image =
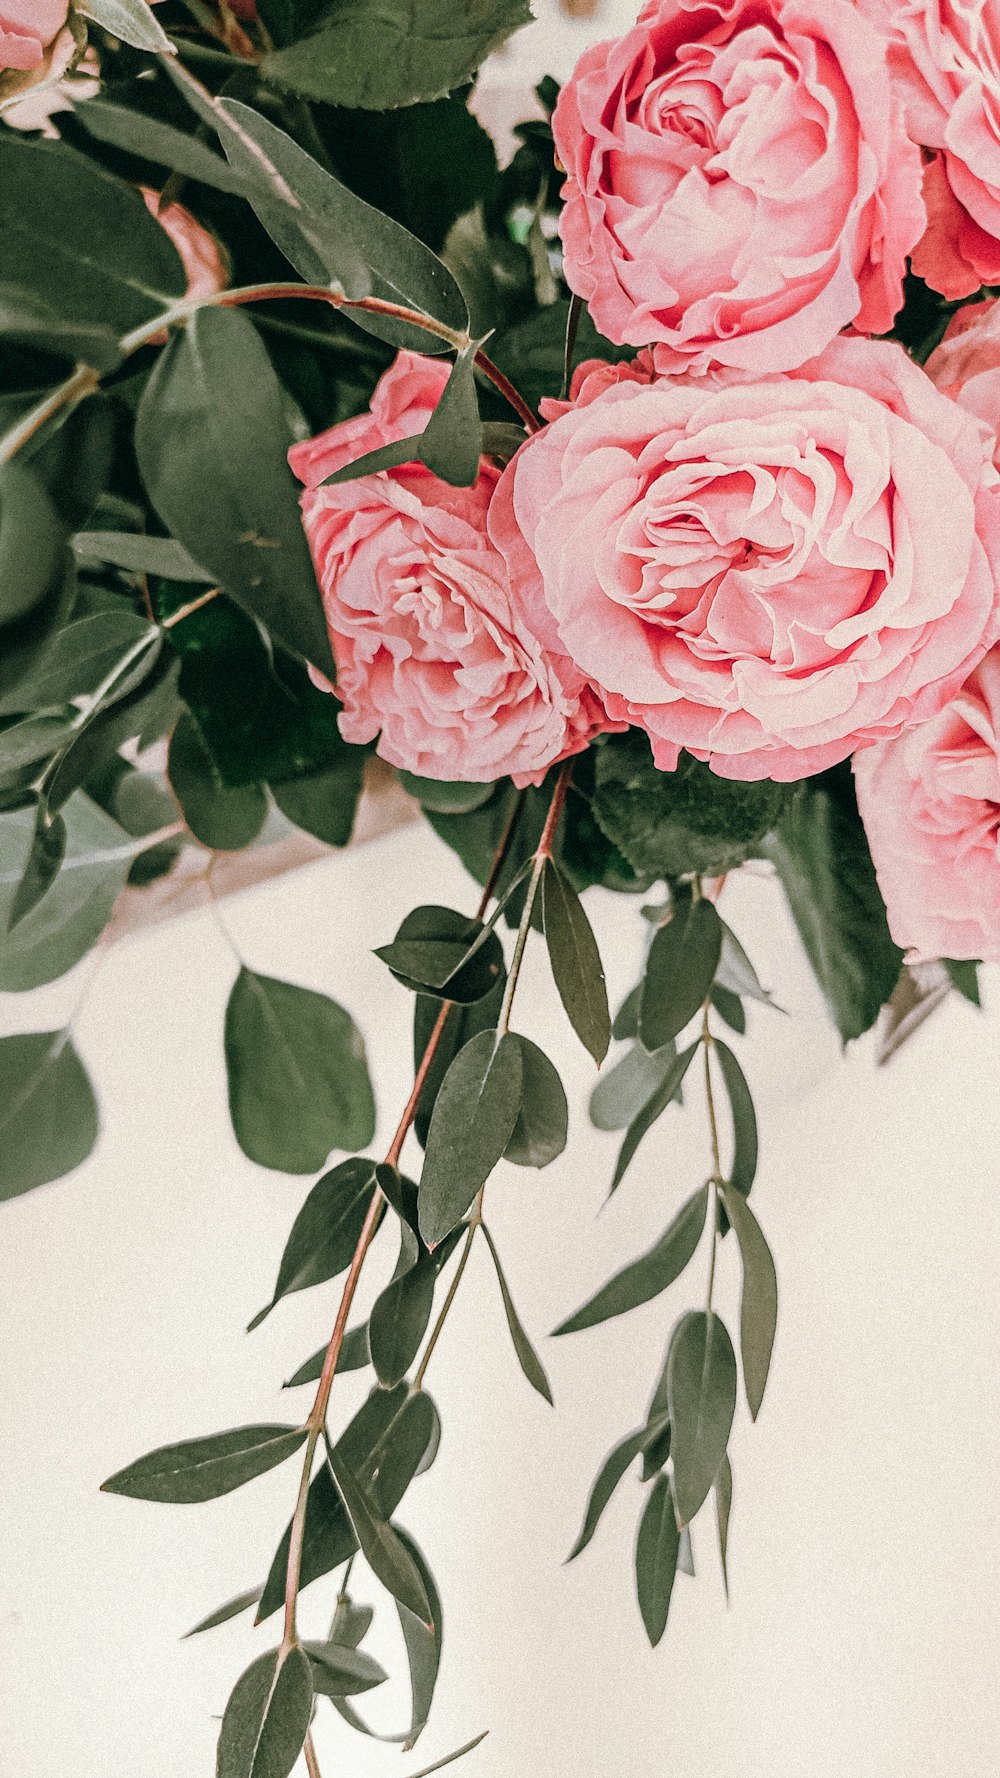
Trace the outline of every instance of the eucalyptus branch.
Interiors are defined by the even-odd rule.
[[[717,1120],[711,1072],[711,1051],[713,1044],[709,1018],[710,1001],[707,997],[703,1005],[701,1038],[703,1053],[706,1097],[709,1121],[713,1171],[710,1180],[710,1209],[711,1245],[706,1300],[706,1312],[711,1312],[718,1238],[718,1182],[721,1177],[721,1162]]]
[[[413,1380],[413,1391],[421,1390],[430,1361],[450,1312],[467,1264],[477,1229],[482,1225],[481,1216],[483,1197],[482,1188],[476,1198],[474,1206],[469,1218],[466,1237],[459,1261],[441,1309],[430,1335]]]
[[[538,890],[546,862],[552,857],[554,838],[571,780],[575,761],[571,759],[563,762],[540,839],[533,857],[532,869],[498,1023],[498,1030],[501,1035],[508,1030],[512,1008]]]

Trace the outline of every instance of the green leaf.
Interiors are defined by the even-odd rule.
[[[24,873],[35,829],[35,812],[28,807],[0,814],[0,991],[26,991],[53,980],[75,965],[96,941],[107,924],[134,859],[145,843],[130,835],[91,800],[78,791],[65,806],[63,813],[67,832],[66,852],[58,877],[41,902],[8,931],[14,897]]]
[[[105,375],[117,368],[122,358],[116,333],[112,328],[91,322],[74,321],[48,302],[36,291],[27,291],[8,278],[0,286],[0,337],[69,359],[75,364],[85,364]],[[31,397],[26,397],[24,405],[31,406]]]
[[[802,785],[767,849],[780,877],[807,954],[844,1042],[857,1037],[872,1025],[898,980],[904,954],[892,941],[867,842],[858,812],[849,768],[838,768]]]
[[[682,753],[677,770],[663,773],[655,767],[647,737],[635,729],[609,739],[597,750],[593,811],[600,826],[638,872],[660,877],[675,877],[692,871],[718,876],[760,852],[766,835],[774,828],[790,799],[790,788],[765,780],[745,782],[718,777],[707,765]]]
[[[748,1085],[737,1058],[725,1043],[716,1038],[713,1047],[719,1061],[731,1108],[734,1134],[734,1147],[729,1183],[745,1197],[749,1193],[756,1173],[758,1156],[758,1141],[756,1115]]]
[[[242,1427],[218,1434],[156,1449],[103,1482],[101,1490],[140,1499],[174,1503],[200,1503],[232,1491],[288,1459],[306,1440],[306,1428],[270,1424]]]
[[[36,770],[30,777],[36,777],[40,762],[51,758],[72,738],[73,730],[72,723],[63,716],[42,716],[20,720],[0,729],[0,777],[8,779],[17,774],[23,774],[28,767],[35,766]]]
[[[99,25],[113,36],[137,49],[174,54],[174,46],[156,20],[145,0],[77,0],[76,11]]]
[[[93,692],[137,641],[150,632],[148,622],[136,614],[122,610],[106,610],[78,619],[59,631],[32,671],[12,691],[0,699],[0,715],[17,710],[39,710],[60,705]]]
[[[315,1691],[330,1697],[341,1697],[363,1693],[384,1682],[389,1675],[373,1657],[362,1651],[330,1642],[304,1641],[303,1646],[312,1664],[312,1678]]]
[[[638,1034],[639,1011],[641,1002],[642,982],[640,981],[628,994],[616,1013],[612,1028],[612,1036],[619,1041],[636,1038]]]
[[[741,999],[729,989],[722,986],[716,981],[711,990],[711,1005],[727,1025],[738,1034],[743,1035],[746,1031],[746,1014]]]
[[[635,1564],[638,1600],[647,1635],[652,1646],[657,1646],[666,1626],[679,1549],[679,1535],[668,1477],[661,1474],[655,1480],[640,1521],[635,1552]]]
[[[506,982],[499,978],[493,990],[483,999],[466,1006],[455,1006],[449,1011],[426,1078],[414,1122],[414,1129],[419,1141],[425,1146],[437,1093],[455,1056],[471,1038],[481,1031],[496,1028]],[[441,1000],[425,995],[417,995],[414,1006],[414,1069],[419,1068],[441,1009]]]
[[[163,350],[142,397],[136,418],[135,445],[142,477],[154,507],[169,530],[228,593],[279,640],[333,677],[335,672],[322,606],[298,507],[298,486],[286,461],[292,439],[281,389],[254,324],[241,311],[202,308]]]
[[[369,1334],[368,1323],[365,1322],[345,1334],[338,1358],[335,1374],[349,1372],[366,1367],[370,1362]],[[291,1388],[318,1381],[321,1375],[327,1349],[325,1345],[320,1348],[283,1384],[283,1388]]]
[[[72,538],[72,546],[78,559],[108,563],[133,574],[151,574],[177,581],[207,584],[212,578],[176,539],[153,536],[142,533],[83,530]]]
[[[669,1416],[664,1412],[614,1446],[605,1459],[592,1487],[580,1533],[567,1559],[571,1561],[587,1547],[595,1532],[600,1520],[618,1485],[637,1456],[643,1452],[652,1441],[669,1428]]]
[[[522,1052],[512,1035],[485,1031],[472,1038],[454,1059],[441,1086],[432,1113],[420,1186],[419,1211],[420,1234],[428,1247],[436,1247],[464,1215],[502,1155],[513,1132],[520,1107],[522,1080]]]
[[[176,724],[170,742],[167,767],[169,780],[190,833],[212,851],[236,851],[250,845],[260,832],[267,815],[267,798],[258,785],[229,788],[223,782],[195,717],[184,711]]]
[[[339,1164],[316,1183],[309,1193],[294,1222],[283,1253],[272,1300],[249,1324],[248,1332],[257,1327],[283,1297],[334,1278],[350,1264],[377,1185],[379,1168],[370,1160],[355,1157]]]
[[[250,183],[196,136],[176,128],[145,112],[110,102],[105,98],[93,97],[74,105],[74,116],[96,140],[122,150],[127,154],[167,166],[182,175],[221,191],[246,196],[250,194]]]
[[[770,1365],[777,1318],[777,1280],[773,1257],[759,1224],[739,1188],[722,1183],[720,1190],[727,1214],[736,1234],[740,1249],[743,1269],[743,1284],[741,1306],[741,1351],[747,1399],[752,1419],[756,1419],[763,1397]]]
[[[0,1037],[0,1201],[17,1196],[70,1173],[89,1156],[98,1135],[98,1111],[90,1082],[66,1031],[44,1031]]]
[[[504,1158],[514,1164],[539,1168],[547,1166],[565,1150],[568,1131],[568,1104],[562,1083],[555,1067],[536,1045],[520,1034],[513,1034],[521,1050],[522,1072],[521,1102],[513,1132],[504,1151]]]
[[[429,1718],[441,1657],[443,1629],[443,1616],[440,1596],[426,1559],[412,1537],[401,1528],[397,1528],[397,1536],[417,1569],[431,1610],[432,1624],[431,1629],[404,1605],[397,1601],[397,1608],[408,1660],[411,1692],[411,1720],[405,1744],[407,1750],[414,1746]]]
[[[484,784],[468,782],[448,783],[419,777],[399,769],[397,777],[404,790],[417,799],[423,808],[446,814],[464,814],[479,808],[495,791],[495,783]]]
[[[345,747],[336,765],[327,770],[271,786],[273,797],[282,814],[297,827],[332,846],[344,847],[350,839],[363,786],[364,754],[359,747]]]
[[[721,953],[722,925],[712,901],[702,898],[679,902],[670,920],[656,931],[648,956],[641,1000],[639,1030],[643,1045],[652,1052],[677,1037],[696,1014],[709,994]]]
[[[563,1004],[574,1030],[600,1067],[610,1043],[611,1025],[603,969],[595,938],[579,899],[567,878],[549,857],[545,864],[542,880],[542,913],[545,936],[554,978]]]
[[[672,1042],[653,1052],[648,1051],[637,1041],[606,1073],[602,1073],[592,1092],[589,1107],[591,1121],[596,1128],[606,1131],[627,1129],[662,1085],[672,1067],[677,1055],[676,1045]]]
[[[65,855],[67,834],[65,823],[59,814],[50,821],[45,820],[43,807],[39,804],[38,815],[25,869],[10,906],[9,923],[10,931],[37,906],[46,894],[57,876]]]
[[[472,8],[466,0],[334,0],[325,10],[320,28],[291,46],[263,57],[263,74],[272,84],[332,105],[383,110],[438,98],[464,83],[488,55],[532,17],[526,0],[481,0]]]
[[[542,398],[559,396],[563,379],[565,347],[570,309],[570,300],[560,299],[501,332],[492,345],[490,355],[535,410]],[[583,309],[579,317],[573,351],[573,366],[592,358],[615,362],[635,356],[633,347],[614,345],[597,332],[587,310]]]
[[[427,1453],[435,1446],[440,1430],[436,1407],[428,1394],[422,1390],[402,1393],[402,1398],[393,1416],[376,1441],[363,1466],[364,1483],[372,1506],[379,1517],[387,1522],[399,1505],[412,1481],[422,1468]]]
[[[708,1202],[707,1184],[690,1198],[658,1241],[648,1252],[619,1272],[579,1310],[556,1328],[554,1334],[559,1335],[582,1330],[651,1300],[672,1284],[685,1268],[695,1253],[704,1228]]]
[[[452,1752],[416,1773],[409,1774],[407,1778],[427,1778],[463,1757],[481,1744],[488,1734],[488,1730],[483,1732]]]
[[[300,1580],[300,1591],[348,1560],[358,1549],[357,1540],[326,1463],[317,1470],[311,1483],[307,1501]],[[255,1624],[263,1622],[283,1605],[290,1543],[290,1529],[286,1528],[271,1565],[257,1608]]]
[[[287,1778],[299,1756],[309,1728],[313,1704],[313,1684],[310,1660],[300,1645],[294,1645],[259,1657],[244,1673],[232,1693],[224,1715],[218,1745],[216,1778]]]
[[[370,1606],[359,1606],[347,1597],[342,1590],[338,1599],[328,1640],[330,1644],[348,1648],[357,1648],[369,1631],[374,1618],[374,1609]]]
[[[230,1109],[234,1131],[243,1151],[259,1164],[294,1174],[317,1171],[333,1148],[352,1150],[365,1147],[374,1135],[375,1112],[362,1039],[348,1012],[324,995],[242,968],[233,989],[226,1010],[225,1043]]]
[[[692,1540],[689,1526],[685,1526],[680,1532],[679,1539],[677,1565],[677,1571],[694,1578],[695,1572]]]
[[[740,942],[726,923],[722,921],[723,941],[716,979],[716,985],[737,996],[750,999],[773,1008],[775,1004],[769,992],[762,987],[756,972]]]
[[[41,478],[16,459],[0,467],[0,624],[15,622],[31,613],[52,588],[59,585],[64,574],[66,530]]]
[[[975,961],[944,959],[943,961],[954,988],[973,1005],[978,1008],[981,1004],[978,977],[979,964]]]
[[[730,1460],[728,1454],[723,1460],[714,1484],[716,1504],[717,1528],[724,1585],[727,1602],[729,1598],[729,1587],[727,1558],[728,1548],[728,1532],[732,1501],[733,1480]]]
[[[11,129],[0,133],[0,282],[10,281],[57,308],[67,319],[125,333],[153,319],[185,295],[186,278],[179,256],[162,226],[151,216],[137,191],[62,144],[29,140]]]
[[[400,1224],[401,1250],[394,1277],[375,1302],[370,1317],[370,1344],[371,1358],[380,1383],[391,1388],[404,1377],[417,1352],[430,1318],[433,1303],[436,1269],[432,1259],[422,1254],[417,1238],[405,1224]]]
[[[654,1092],[629,1126],[617,1159],[610,1190],[612,1194],[618,1188],[643,1138],[667,1107],[677,1098],[685,1075],[699,1047],[697,1040],[676,1057],[658,1089]]]
[[[484,1222],[482,1227],[495,1267],[511,1338],[521,1369],[531,1386],[552,1406],[553,1400],[551,1390],[545,1371],[520,1321],[503,1271],[498,1252],[491,1234]]]
[[[183,1635],[182,1639],[187,1639],[222,1625],[256,1604],[260,1600],[261,1588],[255,1587],[241,1593],[214,1610]]]
[[[391,944],[377,948],[375,953],[389,968],[398,981],[417,992],[433,993],[464,1005],[487,996],[505,975],[503,949],[495,932],[447,907],[421,906],[406,916]]]
[[[447,383],[423,432],[380,447],[347,464],[326,478],[322,486],[339,484],[366,475],[417,462],[423,463],[432,473],[451,485],[470,486],[478,479],[482,446],[481,429],[474,377],[475,355],[483,341],[475,340],[457,356]]]
[[[464,93],[431,103],[411,105],[391,111],[339,110],[329,140],[338,168],[354,192],[382,213],[404,225],[436,252],[440,252],[454,223],[476,207],[495,199],[498,177],[496,152],[489,134],[468,108]]]
[[[335,1445],[328,1453],[328,1462],[361,1549],[371,1569],[387,1590],[430,1629],[433,1622],[431,1610],[417,1565],[391,1525],[378,1516],[368,1495]]]
[[[259,218],[290,262],[309,283],[339,283],[351,298],[369,295],[419,312],[462,334],[468,329],[468,311],[458,285],[441,260],[405,228],[356,196],[258,112],[234,100],[222,99],[219,106],[224,118],[239,127],[243,140],[227,132],[222,135],[223,146],[232,165],[247,178],[259,177],[259,164],[250,144],[265,155],[301,207],[300,213],[275,204],[272,195],[252,199]],[[409,323],[352,310],[350,317],[366,330],[391,344],[431,354],[447,350],[447,343]]]
[[[736,1360],[728,1333],[718,1315],[694,1310],[681,1317],[672,1334],[666,1364],[666,1390],[672,1433],[673,1485],[678,1523],[688,1524],[705,1500],[725,1455],[735,1407],[737,1384]]]

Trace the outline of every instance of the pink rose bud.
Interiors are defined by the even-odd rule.
[[[544,604],[530,608],[487,535],[487,514],[500,473],[485,458],[473,487],[451,487],[417,464],[324,487],[324,478],[372,449],[423,431],[447,381],[449,364],[402,351],[379,381],[369,411],[291,449],[289,463],[306,488],[301,507],[336,660],[341,732],[350,743],[379,739],[377,752],[391,763],[419,775],[446,781],[491,781],[510,773],[519,785],[539,781],[554,762],[584,749],[593,735],[612,726],[590,683],[561,652]]]
[[[937,715],[1000,633],[1000,487],[982,426],[942,394],[898,345],[843,338],[795,372],[754,379],[739,373],[609,383],[590,399],[594,372],[582,379],[579,401],[523,446],[504,472],[490,506],[489,530],[528,609],[549,611],[553,641],[600,690],[610,716],[646,729],[658,767],[672,770],[683,747],[727,778],[794,780],[836,764],[862,745]]]
[[[617,344],[654,345],[658,369],[702,371],[715,362],[761,372],[795,367],[817,353],[849,322],[864,334],[888,331],[901,305],[906,256],[925,229],[920,158],[893,114],[885,40],[847,0],[653,0],[624,38],[586,49],[561,94],[552,119],[557,153],[568,173],[561,227],[566,275],[572,289],[587,300],[596,325]]]
[[[893,740],[860,751],[853,762],[859,803],[893,937],[914,962],[943,958],[1000,962],[1000,649],[987,655],[955,697],[936,717]]]
[[[1000,110],[1000,11],[993,0],[963,0],[962,4],[941,5],[941,0],[861,0],[862,9],[888,38],[890,74],[903,104],[906,128],[912,140],[932,152],[925,169],[924,192],[929,226],[912,257],[913,270],[949,300],[973,294],[984,284],[1000,283],[1000,140],[996,126]]]
[[[33,71],[42,67],[46,52],[66,23],[69,9],[68,0],[0,0],[0,70]]]
[[[213,235],[177,202],[161,208],[159,194],[149,187],[139,187],[146,206],[171,239],[181,259],[188,281],[187,296],[192,297],[206,297],[224,288],[228,282],[228,268],[222,248]]]

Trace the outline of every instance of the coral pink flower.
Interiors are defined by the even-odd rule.
[[[1000,443],[997,436],[1000,425],[1000,302],[995,300],[967,305],[953,316],[941,343],[926,361],[925,369],[937,386],[982,420],[991,437],[994,463],[1000,470]]]
[[[797,372],[754,380],[735,373],[609,386],[529,440],[505,470],[490,510],[490,531],[525,597],[546,601],[560,646],[601,689],[610,715],[646,729],[659,767],[672,770],[683,747],[729,778],[793,780],[831,766],[864,744],[936,714],[1000,633],[1000,487],[981,425],[941,394],[899,346],[844,337]]]
[[[934,719],[892,740],[861,751],[853,761],[859,801],[893,938],[918,962],[940,957],[1000,961],[1000,649],[990,651],[957,695]]]
[[[845,0],[653,0],[624,38],[586,50],[560,96],[553,121],[557,152],[568,173],[561,226],[567,281],[587,301],[597,326],[617,343],[654,344],[658,369],[701,371],[714,362],[762,372],[794,367],[819,352],[848,322],[864,333],[888,331],[901,304],[906,256],[925,229],[920,160],[893,113],[885,39]]]
[[[913,268],[934,288],[951,300],[974,293],[982,284],[1000,282],[1000,7],[992,0],[861,0],[862,8],[890,39],[890,70],[903,99],[907,128],[913,140],[934,153],[926,168],[924,192],[928,213],[928,230],[912,258]]]
[[[337,693],[344,703],[339,725],[346,739],[357,744],[379,738],[379,755],[415,774],[447,781],[490,781],[510,773],[519,784],[539,781],[553,762],[583,749],[593,734],[611,726],[594,690],[560,649],[543,602],[534,614],[509,581],[504,560],[488,539],[485,519],[500,472],[484,460],[475,486],[454,489],[417,464],[324,487],[323,479],[369,450],[422,431],[445,386],[448,364],[401,351],[374,391],[370,412],[291,449],[290,465],[306,486],[302,507],[337,667]]]
[[[172,203],[160,208],[160,195],[149,187],[139,187],[148,209],[168,234],[179,255],[188,280],[187,295],[191,297],[206,297],[224,288],[228,282],[229,270],[223,251],[215,237],[181,204]]]
[[[0,70],[14,70],[28,72],[41,68],[46,52],[66,23],[68,15],[68,0],[0,0]]]

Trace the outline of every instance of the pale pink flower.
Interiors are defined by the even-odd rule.
[[[964,306],[952,317],[942,341],[927,360],[925,368],[937,387],[979,418],[988,430],[995,465],[1000,469],[1000,443],[997,435],[1000,428],[1000,302],[993,300]]]
[[[558,644],[600,688],[610,715],[646,729],[659,767],[673,770],[683,747],[727,778],[793,780],[831,766],[864,744],[937,714],[999,634],[1000,487],[981,425],[942,395],[899,346],[844,337],[797,372],[756,379],[736,373],[611,385],[531,438],[507,467],[490,508],[489,529],[525,599],[546,602]]]
[[[595,691],[559,648],[543,603],[534,612],[509,580],[504,559],[489,540],[485,521],[500,472],[485,459],[473,487],[453,488],[418,464],[323,487],[324,478],[374,448],[422,432],[445,386],[449,365],[401,351],[374,391],[370,411],[292,449],[289,461],[306,488],[301,504],[336,663],[341,733],[352,743],[378,741],[377,753],[398,767],[432,779],[487,782],[509,774],[520,784],[539,781],[553,762],[583,749],[594,734],[611,726]]]
[[[941,957],[1000,962],[1000,649],[992,649],[958,693],[935,718],[891,740],[861,751],[854,760],[858,799],[893,937],[915,962]]]
[[[654,344],[658,369],[702,371],[715,362],[762,373],[796,366],[816,354],[849,322],[864,333],[888,331],[901,305],[906,256],[925,229],[920,160],[893,111],[884,38],[845,0],[653,0],[624,38],[586,49],[560,96],[553,122],[557,151],[567,173],[561,229],[567,281],[587,301],[597,326],[615,343]]]
[[[171,203],[161,207],[160,194],[148,187],[139,187],[148,209],[164,229],[178,252],[187,278],[187,296],[201,299],[225,288],[229,277],[228,265],[223,250],[214,236],[180,203]]]
[[[0,0],[0,70],[34,71],[42,68],[46,53],[66,23],[69,9],[67,0]]]

